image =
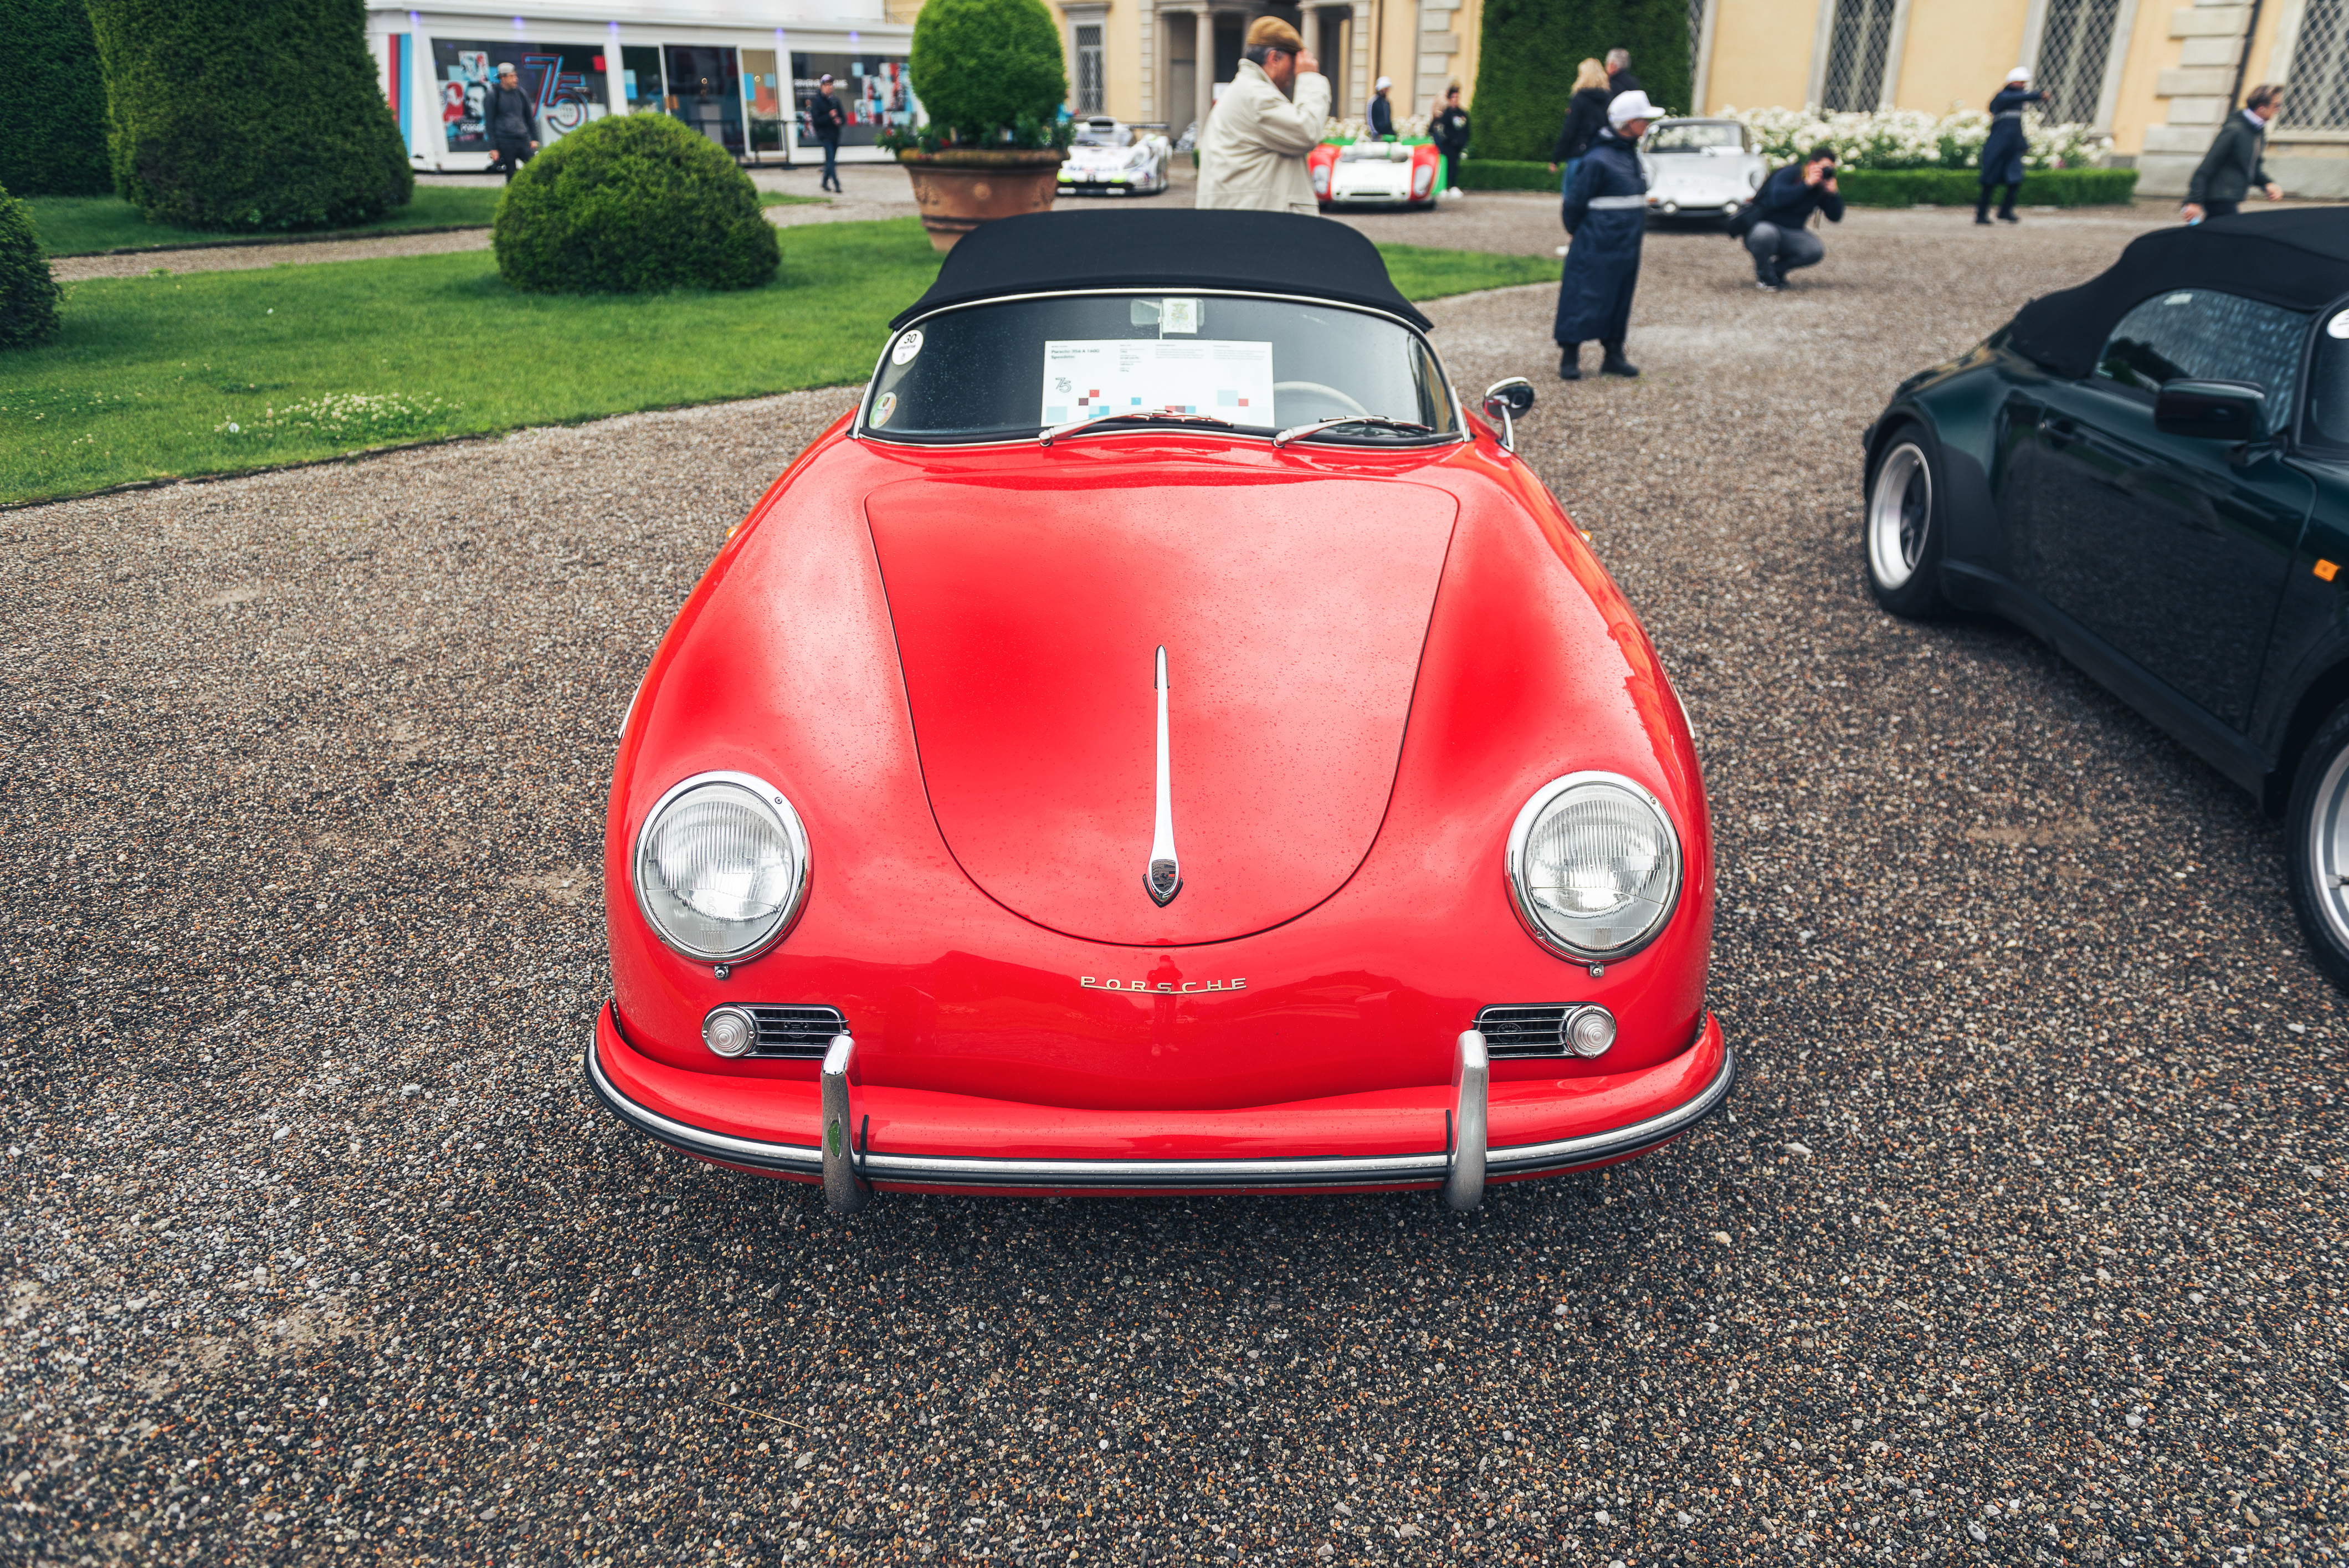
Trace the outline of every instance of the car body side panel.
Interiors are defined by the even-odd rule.
[[[2310,482],[2312,505],[2278,605],[2262,680],[2251,719],[2251,739],[2282,774],[2268,785],[2268,808],[2280,811],[2290,786],[2289,773],[2298,751],[2332,707],[2349,697],[2349,466],[2295,456],[2292,464]],[[2325,564],[2333,569],[2328,576],[2319,569]]]

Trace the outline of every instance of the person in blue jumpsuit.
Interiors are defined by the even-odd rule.
[[[2029,68],[2019,66],[2009,73],[2007,84],[1989,103],[1993,126],[1982,150],[1979,194],[1975,223],[1987,225],[1991,221],[1988,209],[1994,185],[2003,187],[1998,218],[2008,223],[2020,222],[2013,206],[2023,176],[2027,141],[2023,113],[2026,105],[2047,103],[2046,93],[2031,88]]]
[[[1570,242],[1563,269],[1554,336],[1562,351],[1558,375],[1566,380],[1580,379],[1579,353],[1583,342],[1596,337],[1603,347],[1602,374],[1630,377],[1640,373],[1622,353],[1647,220],[1646,186],[1637,154],[1638,142],[1657,112],[1642,90],[1634,89],[1616,96],[1608,106],[1608,126],[1600,130],[1576,168],[1563,202],[1562,219]]]

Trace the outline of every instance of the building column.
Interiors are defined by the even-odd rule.
[[[2193,173],[2230,109],[2237,66],[2246,47],[2254,7],[2235,0],[2199,0],[2170,10],[2168,36],[2180,41],[2179,65],[2158,71],[2154,97],[2167,100],[2166,123],[2148,127],[2139,163],[2138,192],[2152,195],[2184,195]]]
[[[1195,15],[1195,116],[1203,140],[1213,103],[1213,87],[1215,66],[1215,13],[1204,5]]]
[[[1454,59],[1462,46],[1454,27],[1461,8],[1461,0],[1419,0],[1419,26],[1411,76],[1402,78],[1413,83],[1413,97],[1408,106],[1397,113],[1398,121],[1407,115],[1425,113],[1448,85]]]

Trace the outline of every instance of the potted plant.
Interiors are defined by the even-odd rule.
[[[1073,128],[1060,118],[1068,88],[1059,32],[1042,0],[927,0],[916,24],[908,63],[928,119],[920,127],[890,127],[882,139],[909,172],[923,223],[936,249],[944,253],[982,222],[1050,209],[1057,188],[1057,172]]]

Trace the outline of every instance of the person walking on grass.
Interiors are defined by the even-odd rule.
[[[1656,111],[1643,92],[1636,89],[1617,97],[1609,106],[1609,121],[1578,165],[1564,201],[1563,220],[1571,240],[1562,273],[1554,338],[1561,349],[1560,379],[1580,379],[1579,354],[1582,342],[1596,337],[1603,348],[1601,374],[1634,378],[1640,373],[1623,355],[1629,315],[1637,283],[1646,218],[1646,187],[1636,149]]]
[[[833,77],[827,73],[821,77],[816,93],[810,102],[808,119],[812,130],[823,151],[823,165],[819,189],[834,192],[843,192],[836,168],[836,160],[846,115],[834,92]]]
[[[490,170],[503,172],[507,183],[539,148],[534,136],[534,103],[520,86],[516,67],[510,61],[498,65],[496,78],[485,95],[483,109],[484,128],[495,150]]]
[[[1321,140],[1331,100],[1331,87],[1294,27],[1276,16],[1261,16],[1247,29],[1243,57],[1233,80],[1213,109],[1199,140],[1200,164],[1195,205],[1200,209],[1241,209],[1316,214],[1319,211],[1306,160]]]
[[[2263,168],[2264,134],[2279,110],[2283,88],[2271,83],[2254,87],[2240,110],[2228,119],[2192,177],[2180,217],[2190,225],[2206,218],[2234,215],[2252,188],[2258,188],[2269,201],[2282,200],[2282,191]]]
[[[1993,125],[1981,151],[1979,192],[1975,224],[1989,225],[1989,211],[1993,187],[2003,188],[1997,218],[2009,223],[2020,222],[2013,207],[2024,173],[2027,136],[2023,121],[2025,106],[2047,103],[2047,94],[2032,88],[2030,68],[2019,66],[2009,73],[2005,86],[1988,104]]]
[[[1817,264],[1824,256],[1824,244],[1807,230],[1811,213],[1823,213],[1830,222],[1840,223],[1845,207],[1835,180],[1837,155],[1831,147],[1819,146],[1801,163],[1783,166],[1765,181],[1739,221],[1745,247],[1754,259],[1757,287],[1768,293],[1785,289],[1787,272]]]
[[[1448,88],[1444,101],[1432,118],[1429,134],[1444,157],[1447,188],[1439,194],[1446,198],[1460,198],[1465,194],[1460,180],[1460,165],[1464,160],[1470,135],[1470,117],[1461,105],[1461,89],[1455,83]]]
[[[1613,97],[1604,65],[1598,58],[1585,58],[1579,65],[1563,126],[1554,148],[1548,171],[1561,174],[1560,190],[1562,199],[1571,183],[1576,165],[1607,123],[1607,109]]]

